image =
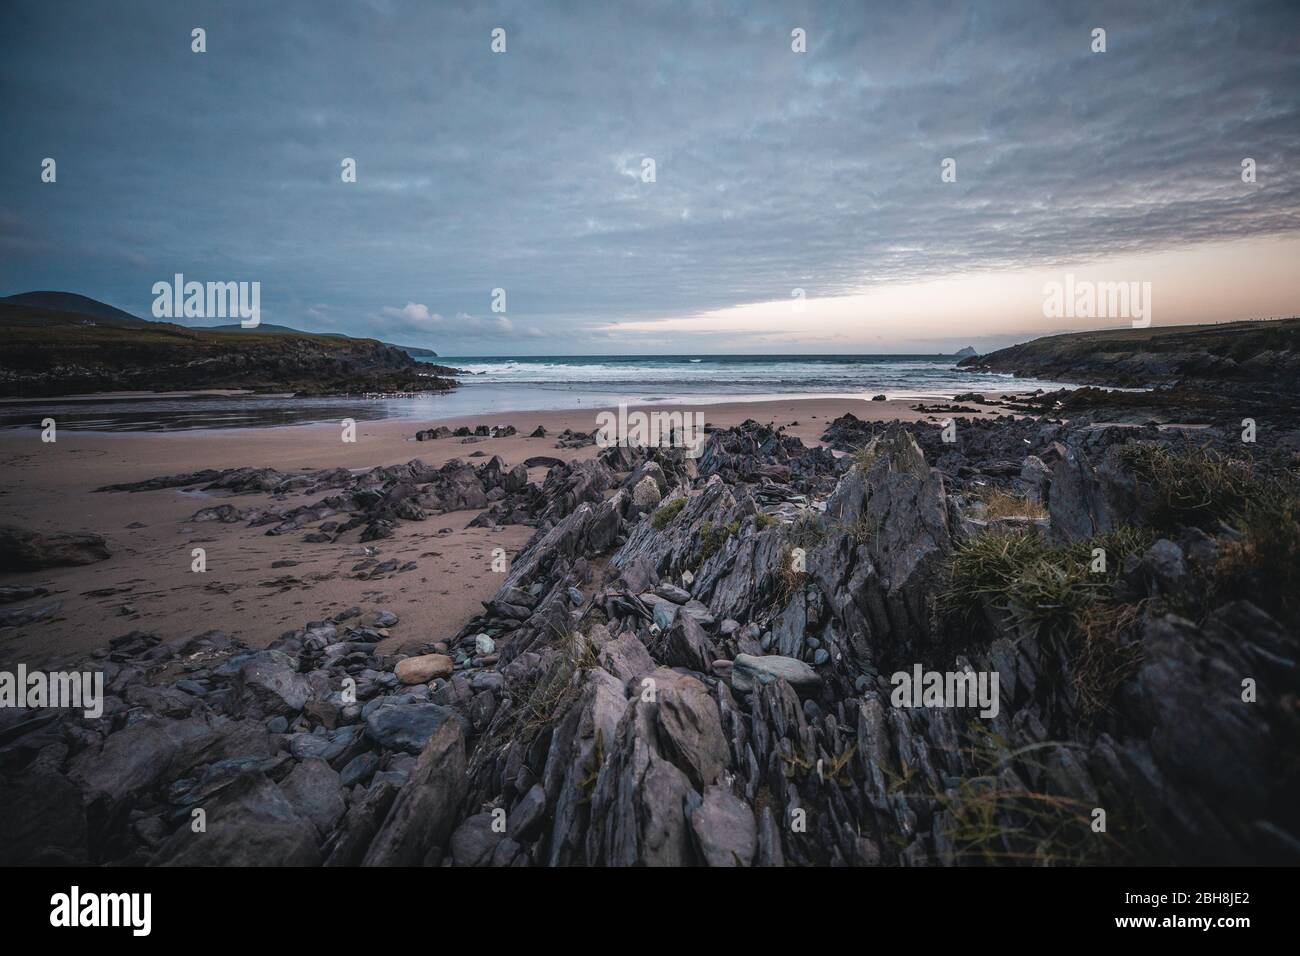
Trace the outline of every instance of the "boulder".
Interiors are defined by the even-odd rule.
[[[724,786],[710,786],[705,789],[701,803],[690,812],[691,831],[698,849],[706,864],[711,867],[746,867],[753,864],[757,848],[757,830],[753,813],[747,804]]]
[[[204,831],[195,833],[187,820],[163,843],[151,861],[152,865],[175,866],[315,866],[321,863],[316,826],[299,813],[277,785],[260,772],[252,770],[240,774],[204,807],[206,817]]]
[[[422,684],[438,678],[451,676],[454,670],[454,662],[449,656],[441,654],[427,654],[403,659],[396,664],[395,673],[401,683],[408,685]]]
[[[438,863],[459,813],[466,789],[466,758],[464,737],[458,721],[446,719],[436,728],[421,751],[407,783],[403,788],[364,858],[363,866],[412,866],[427,862]]]
[[[111,555],[105,540],[101,535],[85,533],[46,533],[10,525],[0,525],[0,572],[24,572],[56,567],[85,565],[108,559]]]

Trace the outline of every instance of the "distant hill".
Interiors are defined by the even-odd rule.
[[[1118,329],[1062,334],[1041,338],[959,362],[959,367],[1083,383],[1118,386],[1147,386],[1181,380],[1192,384],[1228,383],[1293,392],[1300,390],[1300,317],[1277,320],[1232,322],[1217,324]]]
[[[73,293],[50,291],[34,291],[0,298],[0,303],[31,307],[83,316],[106,322],[119,323],[127,327],[139,327],[154,324],[151,320],[142,319],[125,311],[89,297]]]
[[[96,300],[68,293],[36,292],[0,299],[0,396],[41,397],[90,392],[132,390],[160,391],[225,388],[310,395],[440,391],[456,386],[444,366],[417,363],[405,350],[373,340],[307,333],[283,328],[273,335],[257,334],[257,330],[194,328],[163,321],[144,320]]]

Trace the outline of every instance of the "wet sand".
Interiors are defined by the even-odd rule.
[[[501,575],[492,571],[492,549],[502,546],[513,558],[533,534],[532,527],[466,528],[479,511],[435,515],[422,522],[400,521],[393,537],[368,544],[377,560],[415,561],[418,568],[376,580],[360,580],[350,569],[366,556],[356,528],[334,544],[305,544],[302,533],[268,537],[263,527],[186,520],[201,508],[226,502],[244,508],[272,504],[268,495],[189,494],[180,490],[92,493],[97,487],[210,468],[271,467],[287,472],[335,467],[362,469],[419,459],[436,467],[455,457],[474,463],[498,454],[508,467],[538,454],[565,460],[594,457],[599,448],[560,449],[554,437],[565,428],[590,433],[597,425],[594,409],[498,413],[422,422],[407,419],[356,423],[356,443],[343,443],[339,424],[228,430],[136,433],[60,432],[56,443],[45,444],[35,430],[0,432],[0,522],[50,532],[93,532],[105,536],[113,557],[98,564],[0,576],[0,585],[42,585],[51,594],[24,604],[62,600],[62,608],[51,617],[0,632],[0,665],[78,658],[131,630],[151,632],[166,640],[219,628],[253,646],[265,645],[286,631],[350,608],[391,610],[401,618],[384,650],[449,638],[475,615],[500,586]],[[829,421],[849,410],[863,420],[939,420],[942,416],[915,412],[912,400],[797,399],[702,406],[706,422],[725,428],[749,418],[782,426],[808,444],[816,444]],[[514,425],[519,435],[464,443],[458,437],[417,443],[415,431],[435,425]],[[321,494],[275,500],[274,507],[284,509],[320,500]],[[192,548],[206,549],[207,572],[191,572]],[[545,438],[526,438],[539,424],[548,430]],[[535,467],[529,477],[540,482],[547,470]]]

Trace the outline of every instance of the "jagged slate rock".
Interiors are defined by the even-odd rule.
[[[604,494],[614,483],[612,473],[602,461],[592,459],[567,463],[549,472],[542,486],[541,493],[547,504],[539,519],[543,522],[558,521],[569,514],[581,503],[597,504],[604,499]]]
[[[88,805],[95,804],[107,812],[115,811],[130,798],[152,788],[170,774],[178,772],[194,762],[216,741],[218,734],[206,719],[194,717],[179,721],[157,718],[138,721],[112,734],[105,740],[102,749],[88,748],[73,758],[69,766],[68,776],[85,794]]]
[[[6,524],[0,526],[0,572],[24,572],[56,567],[85,565],[108,559],[111,555],[104,538],[97,534],[69,533],[46,533]]]
[[[63,602],[60,598],[47,602],[19,607],[9,607],[0,609],[0,627],[18,627],[34,623],[57,613],[63,607]]]
[[[634,866],[683,865],[693,863],[686,809],[689,799],[699,799],[685,774],[660,754],[661,746],[656,719],[658,705],[653,697],[633,695],[628,702],[626,713],[618,726],[606,763],[600,771],[590,797],[590,822],[585,843],[585,859],[588,865]],[[561,860],[552,847],[551,865]]]
[[[613,639],[606,625],[598,622],[589,626],[586,632],[588,642],[598,651]]]
[[[494,817],[492,812],[486,811],[471,816],[455,829],[451,835],[449,848],[453,866],[461,867],[472,867],[489,865],[492,861],[498,845],[506,838],[504,833],[493,828]]]
[[[280,784],[281,791],[300,815],[312,822],[321,837],[328,836],[344,815],[346,808],[342,794],[340,775],[322,759],[313,757],[299,762]]]
[[[663,582],[656,587],[654,593],[660,597],[679,605],[684,605],[691,600],[691,596],[689,592],[684,589],[670,583]]]
[[[658,483],[653,476],[647,475],[638,482],[632,489],[632,506],[637,514],[645,514],[657,507],[662,498],[662,493]]]
[[[679,606],[670,601],[659,599],[652,602],[643,595],[643,599],[652,606],[654,623],[659,627],[660,631],[667,631],[672,627],[674,622],[679,615]],[[649,598],[658,597],[650,594]]]
[[[296,760],[302,760],[311,757],[323,758],[330,745],[329,740],[322,734],[305,732],[291,735],[288,741],[288,751]]]
[[[631,561],[619,569],[617,584],[631,594],[640,594],[646,592],[652,584],[655,577],[655,570],[652,564],[648,559],[641,557]]]
[[[1244,660],[1232,660],[1219,656],[1226,648],[1210,646],[1193,623],[1171,614],[1148,620],[1142,639],[1144,661],[1134,679],[1135,693],[1151,729],[1150,743],[1153,756],[1177,778],[1201,792],[1209,793],[1243,816],[1265,812],[1271,778],[1268,765],[1271,728],[1263,707],[1241,700],[1242,677],[1253,670]]]
[[[783,572],[787,549],[790,543],[784,530],[772,529],[766,532],[745,536],[740,540],[730,567],[726,572],[703,578],[693,586],[697,594],[713,593],[708,604],[714,616],[732,618],[738,621],[748,621],[771,603],[771,595],[779,589],[778,581]]]
[[[662,574],[674,575],[688,567],[695,568],[693,559],[700,550],[701,529],[708,525],[719,527],[727,525],[736,509],[736,501],[730,489],[717,475],[711,477],[700,492],[689,497],[677,515],[661,529],[654,528],[653,520],[639,522],[628,536],[628,540],[610,560],[610,567],[619,572],[638,559],[644,559],[659,572],[652,576],[655,583]],[[679,491],[668,495],[660,509],[678,499]]]
[[[575,558],[588,553],[598,553],[612,545],[620,526],[620,511],[624,494],[620,492],[596,508],[584,502],[548,531],[534,536],[521,554],[512,562],[510,571],[494,599],[503,599],[508,592],[527,588],[530,583],[542,577],[558,560]]]
[[[454,670],[454,663],[451,657],[441,654],[428,654],[405,658],[398,662],[395,668],[395,673],[400,682],[407,685],[423,684],[440,677],[450,677]]]
[[[770,807],[764,806],[759,813],[757,839],[757,852],[756,865],[763,867],[784,867],[784,859],[780,830]]]
[[[512,839],[507,837],[498,843],[489,865],[494,868],[514,866],[525,866],[530,864],[529,856],[525,848]]]
[[[221,523],[236,523],[246,519],[246,512],[228,504],[200,509],[189,518],[187,522],[199,523],[213,521]]]
[[[646,477],[654,479],[660,499],[669,493],[672,485],[659,462],[651,460],[638,465],[624,482],[624,487],[637,488]]]
[[[664,643],[664,662],[672,666],[679,666],[703,673],[708,673],[714,659],[718,656],[718,652],[699,623],[690,614],[680,613],[672,626]]]
[[[729,764],[729,750],[722,729],[717,705],[701,681],[660,667],[648,676],[654,681],[657,698],[656,719],[666,756],[684,770],[696,788],[700,789],[713,783]]]
[[[651,756],[641,781],[640,801],[643,818],[642,840],[638,858],[634,862],[650,866],[677,867],[691,865],[695,862],[691,851],[689,826],[684,808],[692,797],[698,798],[686,775],[674,765],[659,757]]]
[[[1042,502],[1047,500],[1052,479],[1052,471],[1043,460],[1035,455],[1027,455],[1020,466],[1018,485],[1025,497],[1032,501]]]
[[[125,702],[132,706],[143,707],[161,716],[182,718],[190,715],[196,702],[193,696],[175,687],[157,687],[141,684],[137,684],[128,688],[125,695]]]
[[[297,672],[292,658],[278,651],[266,650],[257,653],[240,668],[235,685],[235,692],[241,713],[252,715],[270,716],[278,714],[290,716],[300,712],[312,695],[312,686],[307,677]]]
[[[731,674],[731,688],[738,693],[750,693],[760,685],[783,679],[799,692],[812,693],[821,687],[822,679],[809,664],[795,658],[777,655],[757,656],[739,654],[734,658]]]
[[[869,462],[865,470],[857,463],[840,482],[827,505],[827,519],[835,519],[846,532],[866,532],[866,547],[874,571],[863,579],[863,598],[876,639],[900,652],[928,644],[933,624],[929,604],[942,564],[953,544],[948,522],[948,502],[941,473],[929,467],[913,436],[901,426],[891,424],[884,434],[872,440],[861,456]]]
[[[711,867],[747,867],[753,864],[757,848],[757,837],[755,819],[749,806],[726,787],[710,786],[705,789],[701,803],[690,812],[690,822],[696,845],[706,864]]]
[[[441,723],[422,750],[408,781],[397,798],[365,856],[363,866],[397,865],[404,866],[419,865],[438,848],[444,847],[454,825],[467,788],[465,739],[458,721],[448,719]]]
[[[1174,542],[1166,538],[1160,538],[1140,558],[1139,567],[1144,576],[1155,585],[1156,593],[1166,595],[1179,595],[1187,590],[1189,569],[1182,549]]]
[[[347,813],[331,841],[325,866],[355,866],[359,864],[388,814],[399,791],[405,782],[385,779],[383,774],[378,774],[360,799],[354,797]]]
[[[544,788],[539,784],[534,784],[510,812],[507,823],[507,832],[512,840],[524,842],[531,841],[540,831],[546,815],[546,797]]]
[[[1047,503],[1054,534],[1068,541],[1080,540],[1115,528],[1122,524],[1144,524],[1138,504],[1136,483],[1118,461],[1118,443],[1113,439],[1099,438],[1112,443],[1100,448],[1080,444],[1072,440],[1059,460],[1053,465]]]
[[[380,761],[378,756],[371,750],[358,754],[350,759],[339,772],[341,786],[348,790],[359,784],[365,784],[379,768]]]
[[[625,684],[635,685],[646,675],[654,671],[657,665],[644,645],[632,634],[625,633],[601,646],[598,652],[598,662],[602,668]]]
[[[58,722],[63,716],[59,710],[41,710],[13,707],[2,707],[0,711],[0,747],[5,746],[33,732]]]
[[[598,760],[611,746],[627,707],[627,699],[623,682],[599,667],[583,672],[581,693],[577,705],[570,708],[554,734],[542,774],[548,805],[553,807],[549,854],[549,865],[566,864],[576,858],[580,850],[581,827],[586,814],[587,797],[586,782],[591,774],[599,769]]]
[[[297,811],[278,786],[259,771],[251,770],[242,773],[204,806],[206,826],[204,832],[196,832],[185,822],[165,841],[151,860],[152,865],[173,866],[313,866],[321,863],[316,827]]]
[[[18,866],[87,863],[88,823],[81,790],[64,775],[53,770],[28,767],[20,777],[0,776],[0,866]]]
[[[503,487],[507,493],[513,493],[523,490],[528,484],[528,468],[523,462],[513,467],[507,474],[504,480]]]
[[[384,701],[366,716],[365,720],[367,736],[383,747],[412,754],[420,754],[445,723],[455,723],[468,732],[468,720],[450,708],[429,702],[416,701],[404,702],[392,702]]]

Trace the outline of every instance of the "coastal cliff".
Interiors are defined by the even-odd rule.
[[[82,393],[133,390],[165,391],[202,388],[224,388],[306,395],[446,391],[457,384],[445,376],[456,370],[417,362],[404,349],[369,339],[286,331],[271,335],[256,331],[201,329],[139,319],[124,313],[61,309],[0,300],[0,397],[47,397]]]
[[[1142,387],[1193,378],[1202,383],[1221,382],[1292,393],[1300,387],[1300,317],[1269,321],[1239,322],[1210,325],[1097,331],[1049,336],[957,362],[957,367],[1091,384]]]

